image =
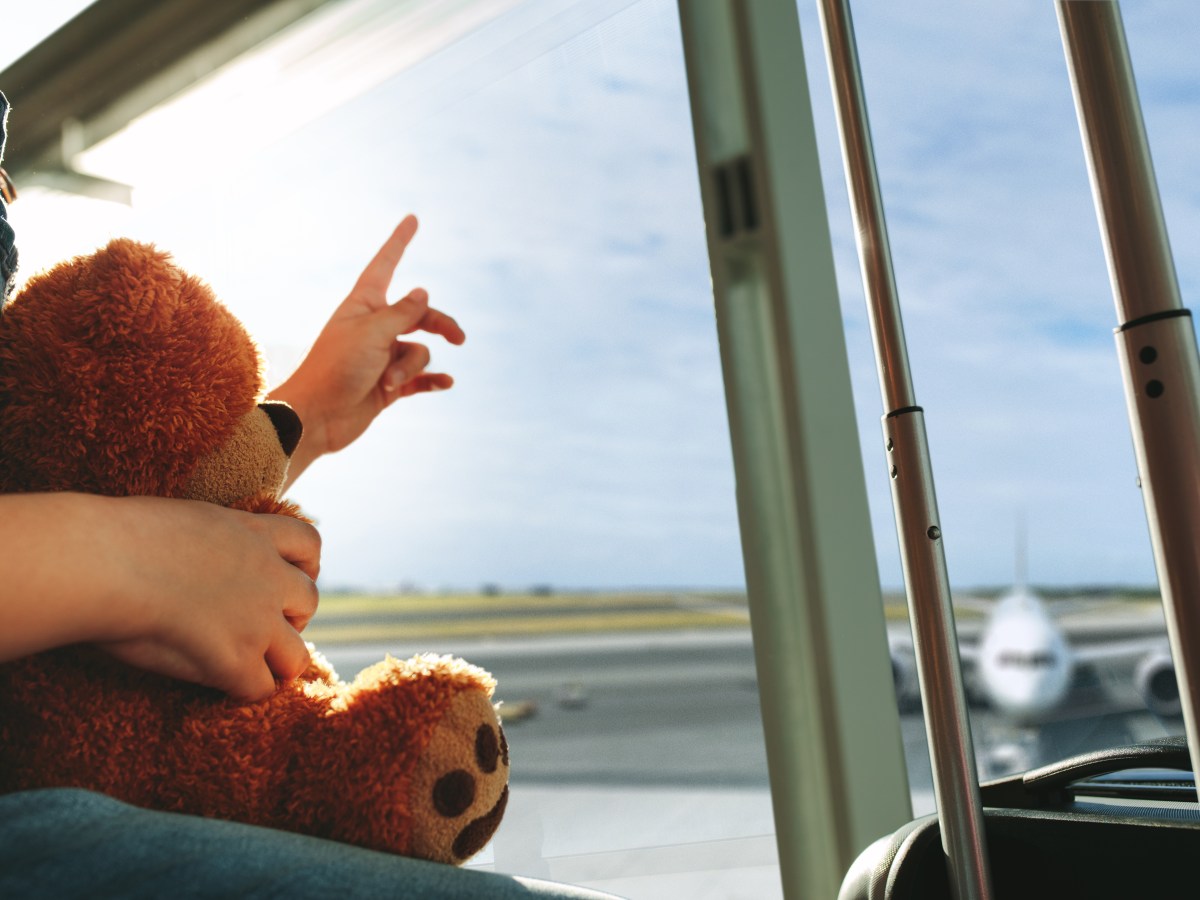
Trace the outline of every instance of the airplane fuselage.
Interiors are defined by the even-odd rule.
[[[1017,590],[998,600],[981,636],[977,663],[981,685],[992,705],[1011,718],[1023,720],[1040,718],[1062,704],[1071,684],[1074,665],[1071,649],[1061,629],[1053,620],[1040,599],[1027,591]]]

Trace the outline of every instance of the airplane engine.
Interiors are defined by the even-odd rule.
[[[1171,656],[1165,650],[1148,655],[1137,666],[1134,673],[1134,683],[1147,708],[1156,715],[1164,717],[1178,717],[1181,713],[1181,703],[1179,691]]]
[[[902,712],[910,712],[919,708],[921,702],[919,684],[915,661],[912,657],[896,651],[893,647],[891,651],[891,664],[898,709]]]

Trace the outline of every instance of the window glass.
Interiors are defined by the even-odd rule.
[[[404,402],[349,451],[319,463],[293,490],[324,533],[323,604],[311,634],[346,676],[385,653],[457,652],[497,673],[514,755],[514,799],[501,834],[477,864],[604,887],[631,897],[701,896],[731,884],[746,897],[779,896],[777,863],[738,541],[733,482],[677,15],[669,0],[464,4],[460,19],[417,5],[355,0],[318,15],[319,27],[291,32],[83,156],[87,171],[135,185],[132,209],[28,187],[10,212],[22,247],[23,275],[121,233],[153,240],[207,280],[264,344],[274,383],[288,373],[367,259],[403,213],[417,212],[423,224],[393,288],[421,285],[469,331],[464,348],[433,345],[434,365],[459,379],[452,392]],[[1115,317],[1053,7],[1032,2],[985,6],[855,4],[855,22],[918,399],[925,408],[983,775],[1000,774],[1082,751],[1181,730],[1178,718],[1146,707],[1162,672],[1163,628],[1112,338]],[[890,496],[879,439],[880,403],[815,5],[799,5],[834,239],[879,564],[899,669],[904,736],[916,812],[932,809],[928,756],[913,685]],[[1200,107],[1200,75],[1186,41],[1200,12],[1148,2],[1123,9],[1185,304],[1196,291],[1200,252],[1187,241],[1200,216],[1191,140]],[[1002,597],[1024,586],[1038,609],[993,649],[997,677],[978,662]],[[1064,699],[1018,715],[1011,676],[1057,676],[1064,661]],[[1114,632],[1142,642],[1136,654],[1102,656]]]
[[[1181,720],[1170,712],[1165,634],[1112,332],[1116,319],[1054,5],[1033,2],[969,6],[931,2],[918,4],[853,4],[860,58],[918,402],[925,408],[949,573],[956,603],[981,776],[997,775],[1103,747],[1181,731]],[[1193,145],[1200,100],[1200,71],[1183,35],[1196,31],[1196,13],[1172,3],[1125,4],[1122,10],[1185,306],[1195,301],[1200,255],[1192,236],[1200,210]],[[879,436],[882,411],[815,3],[799,5],[818,125],[876,538],[895,652],[902,665],[911,655],[890,493]],[[933,805],[927,749],[911,677],[903,722],[915,808],[927,812]],[[1021,587],[1037,599],[1008,603],[1012,618],[1000,617],[997,601]]]

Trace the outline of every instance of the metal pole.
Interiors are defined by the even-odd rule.
[[[911,377],[849,6],[847,0],[822,0],[820,8],[832,83],[884,404],[884,434],[903,566],[943,844],[956,898],[989,898],[991,881],[984,837],[982,808],[965,700],[953,612],[922,411],[916,403]]]
[[[1194,773],[1200,782],[1200,556],[1195,548],[1200,526],[1200,362],[1190,313],[1182,305],[1118,4],[1104,0],[1059,0],[1058,13],[1119,322],[1116,335],[1141,485],[1179,687],[1186,732]]]

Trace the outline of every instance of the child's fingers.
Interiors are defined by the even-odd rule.
[[[385,371],[381,382],[386,393],[397,392],[405,383],[419,375],[430,363],[431,355],[428,347],[421,343],[396,341],[392,350],[393,359]]]
[[[295,629],[284,619],[280,619],[275,635],[264,656],[266,664],[272,677],[272,683],[265,693],[269,694],[274,688],[274,677],[287,681],[298,677],[309,664],[311,657],[307,646]]]
[[[276,687],[275,677],[267,662],[260,661],[256,664],[247,668],[245,672],[240,674],[235,682],[227,685],[216,685],[237,700],[253,702],[265,699],[273,693]]]
[[[384,407],[389,406],[397,400],[420,394],[447,390],[455,384],[454,380],[450,375],[441,373],[421,373],[421,374],[401,384],[399,388],[387,394],[384,399]]]
[[[314,583],[319,575],[320,565],[321,539],[318,531],[308,523],[283,515],[263,515],[256,517],[257,524],[266,531],[280,557],[302,571],[308,577],[307,582],[298,578],[292,603],[298,604],[297,609],[287,608],[284,613],[300,615],[306,612],[310,614],[315,611],[317,599]]]
[[[406,296],[377,313],[375,320],[378,328],[388,339],[416,330],[419,324],[428,313],[429,294],[426,290],[418,287],[409,292]]]
[[[454,318],[443,312],[429,307],[419,321],[401,334],[407,334],[420,330],[443,337],[452,344],[457,345],[464,344],[466,337],[465,333]]]
[[[419,393],[446,390],[453,386],[454,380],[450,375],[442,373],[423,373],[418,376],[402,384],[398,392],[399,396],[409,396]]]
[[[465,342],[466,335],[455,319],[442,311],[428,306],[429,298],[428,292],[422,288],[415,288],[405,297],[388,307],[387,313],[380,316],[381,324],[385,331],[390,331],[389,337],[422,331],[443,337],[452,344],[459,345]]]
[[[285,602],[282,612],[286,619],[297,632],[302,632],[307,626],[315,614],[319,601],[319,594],[314,582],[306,576],[297,576],[298,583],[294,595]]]

